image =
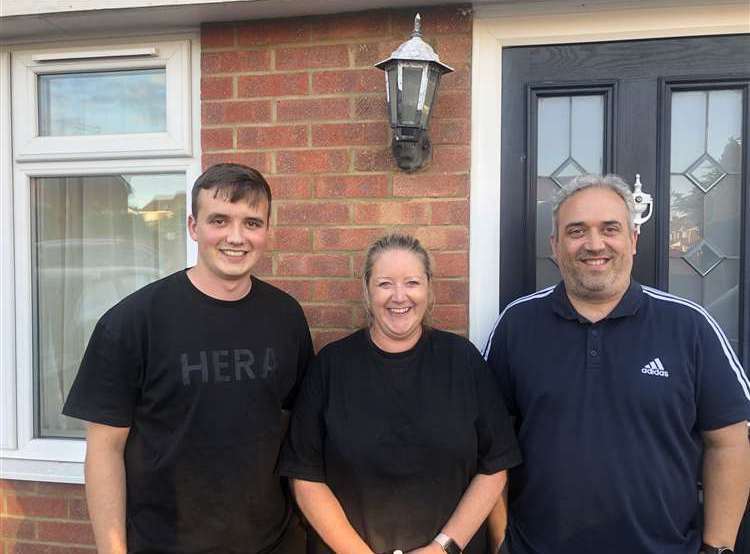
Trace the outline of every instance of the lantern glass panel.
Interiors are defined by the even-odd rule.
[[[418,126],[420,114],[418,108],[424,66],[417,64],[403,64],[399,86],[400,91],[399,104],[399,114],[400,124],[410,126]]]
[[[393,127],[397,126],[398,122],[398,64],[394,62],[386,68],[386,78],[388,111],[390,124]]]
[[[424,103],[421,114],[420,127],[424,129],[428,129],[429,120],[431,112],[431,108],[435,99],[440,77],[440,72],[437,67],[431,64],[428,73],[428,79]]]

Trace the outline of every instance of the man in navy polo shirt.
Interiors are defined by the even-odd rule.
[[[630,279],[637,237],[633,224],[634,204],[629,188],[619,177],[582,176],[561,190],[555,204],[552,248],[564,281],[511,303],[504,309],[488,342],[486,356],[502,388],[509,411],[514,415],[525,464],[511,470],[507,498],[508,518],[504,549],[511,554],[685,554],[731,552],[750,487],[750,455],[746,422],[750,417],[750,383],[724,334],[708,313],[699,305],[642,285]],[[499,503],[489,520],[496,544],[502,540],[506,501]],[[700,536],[696,482],[703,479],[705,527]]]

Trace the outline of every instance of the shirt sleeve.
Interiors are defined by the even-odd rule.
[[[476,422],[476,429],[478,440],[478,473],[491,474],[521,464],[521,453],[516,439],[511,420],[502,397],[485,361],[477,350],[471,344],[469,353],[470,363],[475,379],[478,403],[478,414]]]
[[[325,464],[323,454],[323,443],[325,434],[324,415],[324,407],[325,403],[321,360],[319,356],[312,362],[302,383],[299,395],[293,412],[289,431],[281,454],[279,470],[281,475],[288,477],[317,482],[326,482]]]
[[[77,374],[62,411],[64,415],[97,423],[118,427],[130,427],[140,388],[139,383],[143,365],[126,345],[125,337],[118,337],[109,329],[104,321],[100,320],[95,327],[85,352]]]
[[[485,349],[485,356],[491,373],[495,380],[495,387],[499,388],[501,394],[505,405],[510,415],[514,417],[518,417],[518,411],[513,392],[514,389],[507,348],[507,319],[500,319],[488,340],[488,343]]]
[[[718,429],[745,420],[750,420],[750,382],[745,372],[726,337],[715,321],[701,318],[696,359],[696,367],[698,383],[697,413],[698,427],[702,431]]]

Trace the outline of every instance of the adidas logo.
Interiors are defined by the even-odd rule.
[[[663,377],[669,377],[668,371],[666,371],[659,358],[657,357],[644,366],[640,371],[644,374]]]

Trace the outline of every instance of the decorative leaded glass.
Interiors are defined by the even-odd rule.
[[[699,90],[673,93],[671,119],[669,291],[702,304],[723,328],[733,346],[737,349],[739,336],[740,240],[742,222],[741,181],[743,100],[741,90]]]
[[[603,172],[604,142],[604,95],[591,95],[540,97],[537,104],[537,190],[536,237],[536,287],[541,288],[560,281],[560,273],[553,259],[549,239],[552,232],[552,202],[556,191],[578,175]]]

